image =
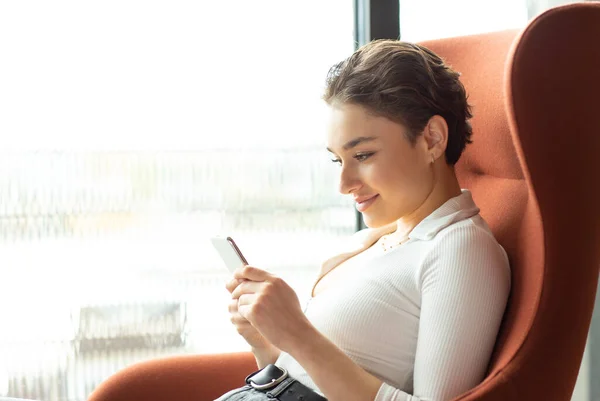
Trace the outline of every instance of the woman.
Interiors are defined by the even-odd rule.
[[[471,137],[470,110],[458,73],[446,66],[441,59],[425,47],[397,41],[383,40],[367,44],[330,71],[324,98],[332,110],[327,142],[334,162],[340,165],[340,191],[352,197],[368,228],[354,235],[348,250],[325,261],[304,312],[294,291],[281,279],[254,266],[237,270],[227,286],[233,297],[229,308],[233,324],[251,346],[259,368],[269,367],[248,379],[248,385],[222,396],[221,400],[266,400],[268,391],[282,400],[289,399],[348,401],[449,400],[483,381],[509,294],[510,274],[507,256],[482,218],[469,192],[460,188],[453,168]],[[287,379],[261,390],[259,385],[281,378],[287,370]],[[305,397],[292,398],[299,393]]]

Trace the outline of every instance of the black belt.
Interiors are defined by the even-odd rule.
[[[269,398],[273,398],[282,401],[327,401],[327,399],[288,375],[287,371],[272,364],[270,364],[265,367],[247,376],[245,380],[248,385],[257,390],[265,393]]]

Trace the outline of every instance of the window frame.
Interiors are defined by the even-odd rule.
[[[368,0],[354,0],[354,30],[355,50],[373,40],[380,39],[400,39],[400,4],[399,0],[378,0],[374,1]],[[356,231],[366,228],[361,212],[355,211],[356,221]]]

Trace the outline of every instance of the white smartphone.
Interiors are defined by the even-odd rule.
[[[225,265],[229,271],[233,273],[236,269],[243,266],[248,265],[248,263],[235,242],[231,237],[212,237],[211,241],[213,245],[223,260]]]

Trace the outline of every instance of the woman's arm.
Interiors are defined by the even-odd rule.
[[[341,350],[318,331],[301,312],[296,296],[283,281],[259,269],[249,268],[237,273],[239,277],[251,280],[232,293],[234,299],[239,298],[241,313],[273,344],[296,359],[329,401],[446,401],[475,386],[483,379],[504,311],[510,287],[510,274],[504,253],[493,238],[474,227],[467,227],[458,234],[438,239],[438,243],[425,259],[416,277],[421,293],[421,308],[418,340],[414,366],[414,386],[412,395],[386,384],[360,367]],[[373,329],[385,330],[385,321],[381,326]]]
[[[238,299],[233,299],[229,304],[228,308],[230,313],[230,319],[237,331],[246,341],[250,345],[258,366],[261,369],[269,364],[275,363],[281,352],[280,350],[263,337],[257,329],[253,327],[251,323],[238,312]],[[232,279],[226,283],[227,290],[231,293],[236,289],[243,280]]]
[[[243,280],[232,292],[232,299],[238,303],[236,308],[242,317],[246,319],[275,347],[290,354],[302,365],[329,401],[369,401],[373,400],[382,382],[368,373],[356,364],[342,351],[318,331],[308,320],[302,311],[296,294],[283,280],[265,271],[249,266],[235,272],[233,278]]]
[[[261,369],[270,364],[274,364],[278,358],[281,352],[280,350],[271,344],[270,344],[265,347],[251,347],[251,350],[256,360],[258,368]]]
[[[495,343],[510,291],[510,271],[507,257],[492,235],[474,226],[465,226],[436,239],[437,243],[424,260],[418,278],[421,295],[421,309],[414,369],[414,394],[424,398],[434,400],[447,400],[455,397],[478,385],[484,378]]]
[[[383,382],[367,372],[355,363],[342,351],[334,344],[319,332],[315,327],[311,325],[306,327],[306,331],[302,332],[287,352],[303,367],[326,398],[330,401],[373,401]]]

